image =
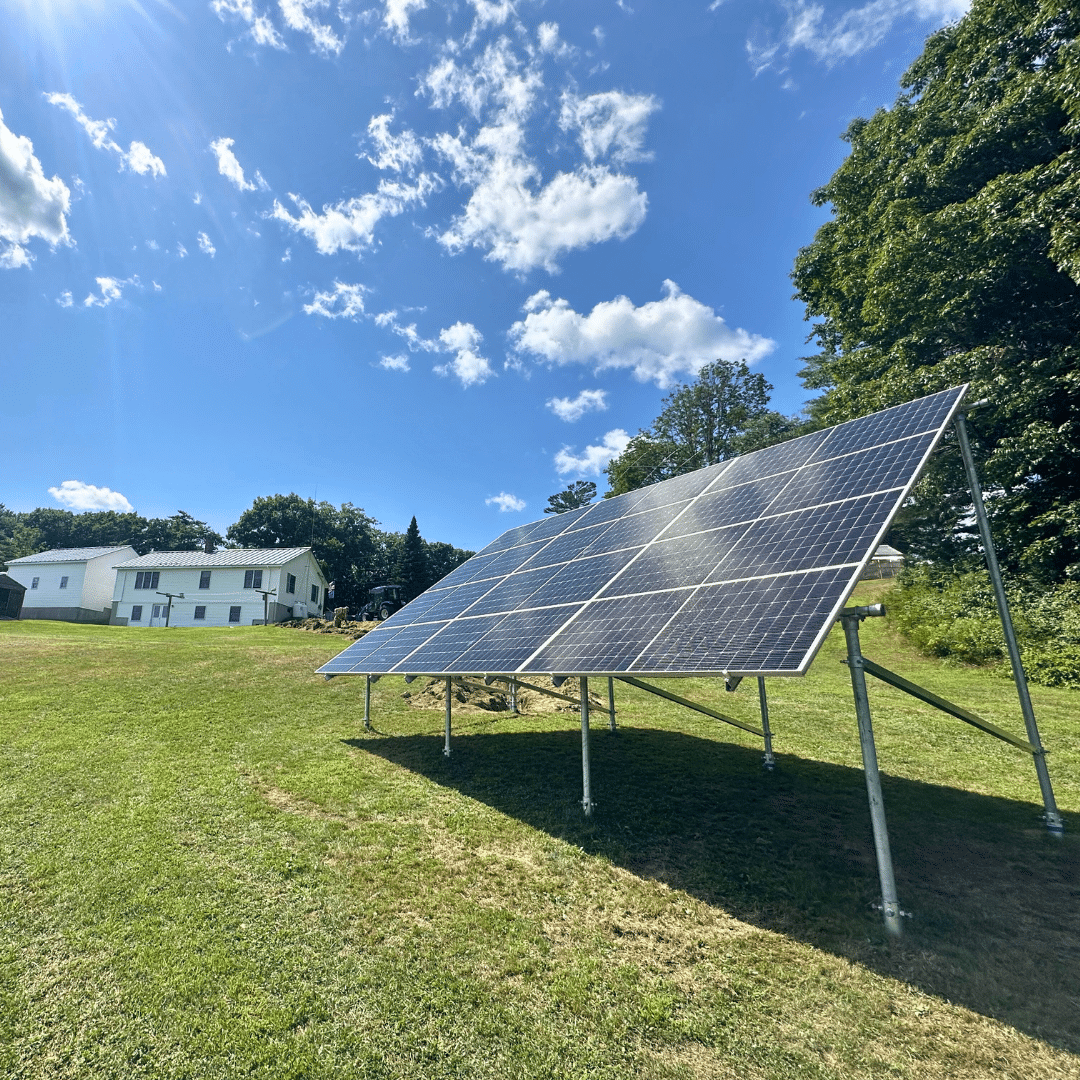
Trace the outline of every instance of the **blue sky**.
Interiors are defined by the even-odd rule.
[[[794,413],[806,398],[796,376],[807,330],[788,277],[794,257],[828,215],[808,198],[843,161],[847,123],[895,100],[899,78],[932,30],[963,15],[965,0],[876,0],[860,5],[783,0],[575,0],[175,0],[4,0],[0,10],[0,313],[5,436],[0,443],[0,501],[10,507],[132,508],[149,517],[185,510],[223,530],[259,495],[290,492],[362,506],[388,529],[403,530],[414,513],[424,536],[478,549],[506,528],[541,516],[548,495],[581,477],[604,482],[601,465],[658,412],[662,395],[714,358],[747,359],[775,385],[773,406]]]

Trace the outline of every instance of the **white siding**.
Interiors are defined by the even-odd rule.
[[[136,558],[137,554],[133,548],[129,547],[119,551],[103,555],[87,561],[82,592],[82,607],[96,611],[108,610],[114,592],[117,564],[132,558]]]
[[[208,626],[249,625],[264,618],[264,599],[252,588],[244,588],[246,569],[262,569],[262,590],[276,590],[276,594],[270,598],[271,612],[275,603],[291,607],[297,601],[307,602],[310,612],[310,585],[317,585],[321,601],[326,583],[313,556],[307,552],[281,567],[246,567],[210,568],[209,589],[199,588],[203,567],[160,568],[157,589],[135,589],[137,572],[147,573],[153,570],[119,569],[112,598],[115,603],[117,617],[130,620],[133,605],[142,605],[142,621],[128,625],[148,626],[153,605],[167,603],[167,598],[157,594],[162,592],[183,593],[185,597],[174,599],[169,619],[171,626]],[[297,577],[296,594],[286,594],[287,573]],[[242,608],[239,623],[229,623],[230,608],[237,605]],[[195,620],[195,606],[206,606],[205,619]]]
[[[83,561],[17,565],[9,566],[8,574],[27,589],[24,599],[24,608],[77,608],[82,606],[83,581],[87,563]],[[60,582],[65,575],[68,579],[67,588],[60,589]],[[35,589],[30,588],[35,577],[39,578],[39,586]],[[100,606],[105,607],[108,597]]]

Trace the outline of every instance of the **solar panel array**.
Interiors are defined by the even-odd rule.
[[[321,674],[495,674],[794,675],[804,673],[841,607],[959,405],[966,387],[958,387],[579,509],[513,528],[320,669]]]

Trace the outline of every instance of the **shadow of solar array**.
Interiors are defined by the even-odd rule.
[[[513,528],[319,670],[325,674],[513,674],[798,675],[806,670],[837,614],[959,406],[966,387],[957,387],[579,509]]]

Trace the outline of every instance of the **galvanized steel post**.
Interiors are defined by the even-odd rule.
[[[443,753],[445,757],[449,757],[451,753],[450,743],[451,729],[451,712],[452,708],[451,679],[448,675],[445,680],[445,737]]]
[[[589,706],[587,677],[582,676],[579,681],[580,685],[580,697],[582,744],[583,792],[583,807],[586,817],[592,816],[593,804],[591,797],[591,786],[589,752]]]
[[[608,677],[608,693],[609,713],[610,729],[613,733],[617,730],[616,725],[615,700],[614,695],[614,681],[613,677]]]
[[[998,563],[969,439],[965,414],[961,412],[956,415],[954,423],[968,480],[987,565],[993,588],[1029,741],[1036,749],[1033,758],[1044,805],[1046,826],[1051,833],[1059,837],[1063,836],[1064,824],[1057,807],[1045,759],[1045,755],[1028,689],[1027,682]]]
[[[509,680],[509,705],[511,713],[516,714],[517,712],[517,685],[516,680],[511,677]]]
[[[365,678],[364,709],[364,726],[365,730],[371,730],[370,715],[371,689],[371,676],[369,673]]]
[[[764,678],[759,676],[758,680],[759,699],[765,750],[763,766],[766,770],[772,771],[775,766],[775,761],[772,748],[771,730],[769,720],[768,705]]]
[[[882,897],[882,905],[886,931],[895,936],[901,935],[901,919],[886,821],[868,698],[859,639],[859,623],[864,614],[858,609],[848,609],[840,614],[847,645],[849,668],[855,702],[873,835],[875,845]]]

